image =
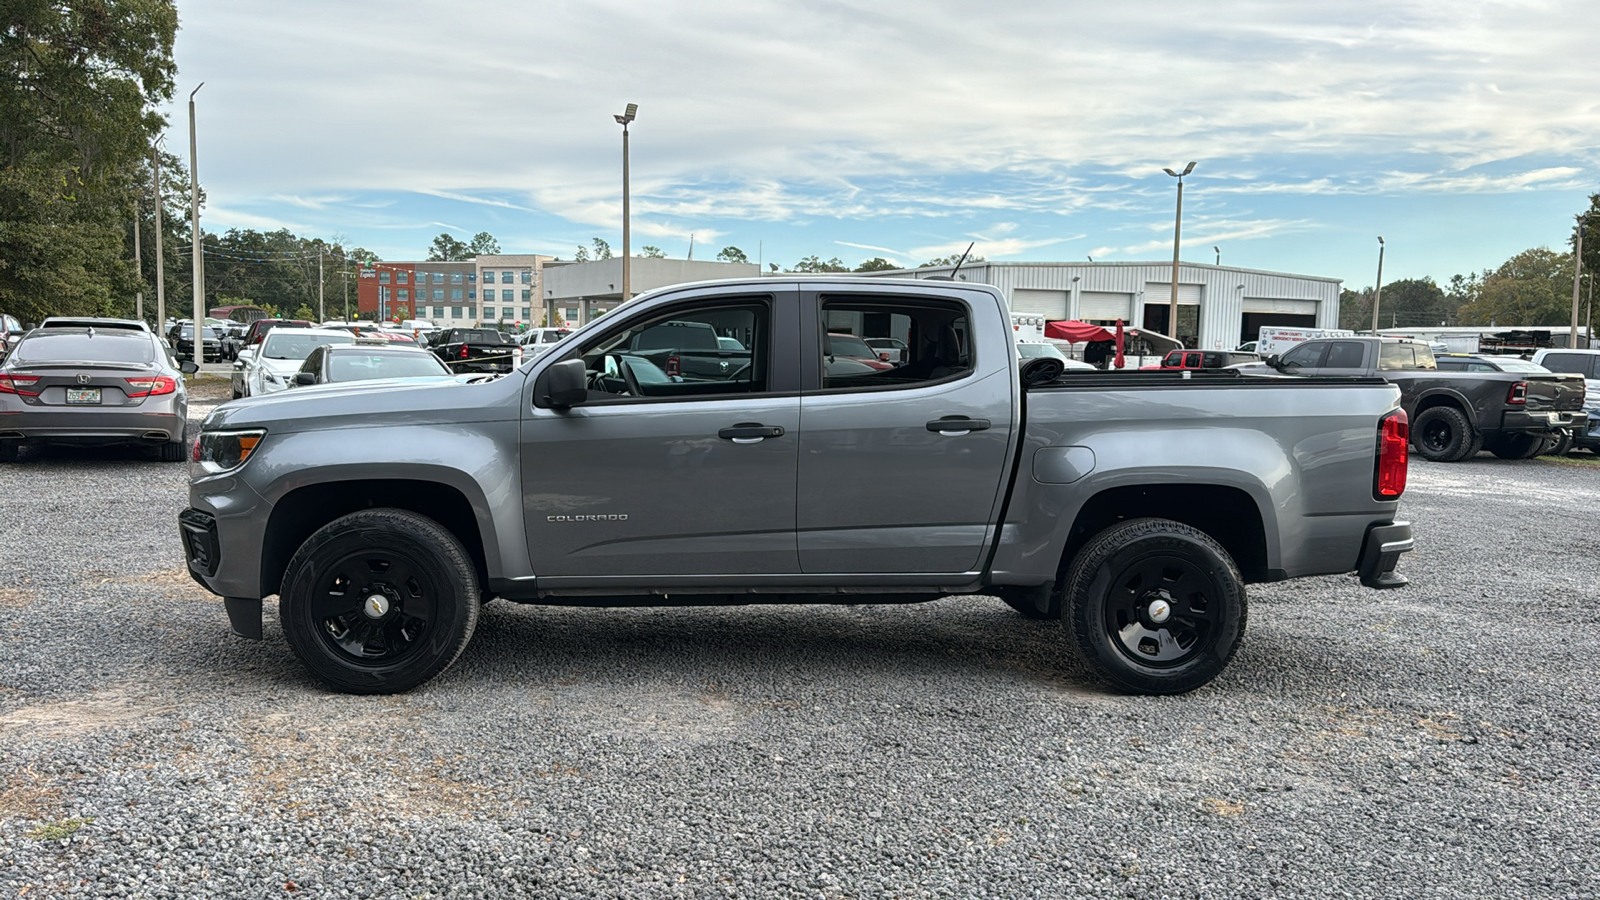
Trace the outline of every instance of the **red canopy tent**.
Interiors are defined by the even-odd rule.
[[[1073,343],[1114,340],[1114,335],[1104,327],[1074,320],[1050,321],[1045,324],[1044,336],[1048,339],[1065,341]]]

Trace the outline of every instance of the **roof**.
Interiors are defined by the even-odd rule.
[[[1040,261],[969,261],[959,266],[963,272],[987,267],[1008,268],[1066,268],[1097,269],[1101,268],[1158,267],[1170,270],[1173,262],[1169,259],[1154,261],[1116,261],[1098,262]],[[1332,277],[1193,262],[1180,261],[1180,268],[1199,269],[1343,284],[1343,279]],[[927,273],[948,272],[955,269],[955,265],[942,265],[890,270],[881,270],[881,276],[876,273],[859,273],[871,277],[902,277],[910,273]]]

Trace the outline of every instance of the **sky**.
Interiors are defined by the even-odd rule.
[[[1384,281],[1480,272],[1531,246],[1564,247],[1589,194],[1600,191],[1599,3],[1586,0],[1169,3],[1056,0],[949,2],[502,0],[179,0],[178,75],[166,146],[187,159],[187,97],[196,85],[203,228],[285,229],[368,248],[388,260],[423,259],[434,235],[493,233],[504,251],[570,257],[597,236],[622,250],[621,129],[612,117],[632,101],[640,107],[630,131],[632,245],[708,260],[726,245],[787,268],[811,254],[855,265],[876,256],[907,266],[965,250],[997,261],[1171,260],[1177,182],[1161,170],[1197,163],[1184,182],[1182,259],[1344,279],[1354,289],[1374,282],[1380,234],[1385,240]]]

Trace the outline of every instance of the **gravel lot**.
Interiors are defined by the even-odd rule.
[[[1540,460],[1433,465],[1415,458],[1403,515],[1415,521],[1420,549],[1401,562],[1411,587],[1378,594],[1343,576],[1251,588],[1251,630],[1231,669],[1208,689],[1173,699],[1110,695],[1075,663],[1061,625],[1029,623],[988,597],[899,608],[796,607],[660,610],[570,610],[490,604],[463,659],[448,674],[406,696],[358,699],[319,691],[292,658],[269,601],[266,642],[231,637],[221,604],[186,578],[174,520],[186,499],[186,468],[111,451],[43,451],[0,470],[0,846],[0,897],[64,895],[394,897],[550,896],[1039,897],[1596,897],[1600,881],[1590,849],[1600,843],[1596,700],[1600,468]]]

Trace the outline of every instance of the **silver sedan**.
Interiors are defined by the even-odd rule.
[[[197,370],[191,361],[176,369],[155,336],[147,331],[88,327],[39,328],[28,333],[10,350],[0,367],[0,462],[14,462],[21,446],[33,443],[57,443],[87,445],[129,444],[157,447],[162,460],[177,463],[188,458],[184,432],[188,400],[183,375]]]

